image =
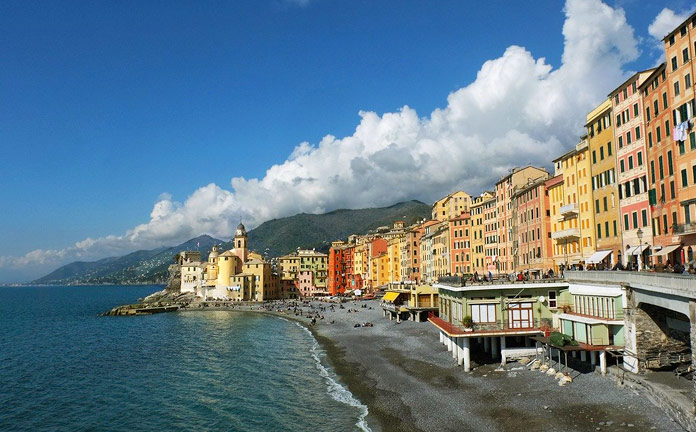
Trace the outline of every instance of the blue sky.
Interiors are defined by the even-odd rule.
[[[501,58],[510,46],[523,47],[534,62],[542,58],[552,71],[561,67],[564,47],[563,25],[569,20],[560,1],[514,2],[402,1],[398,2],[322,0],[300,1],[250,0],[230,2],[89,2],[85,1],[45,2],[5,1],[0,3],[0,146],[5,162],[1,171],[3,212],[0,221],[0,281],[23,280],[75,259],[92,259],[158,244],[170,244],[204,232],[224,236],[231,220],[246,219],[252,226],[266,219],[306,211],[387,204],[409,198],[432,200],[453,187],[465,187],[472,193],[479,193],[492,180],[461,165],[461,179],[438,180],[426,188],[415,182],[390,196],[376,186],[374,193],[353,193],[347,185],[338,192],[321,189],[329,177],[303,175],[287,182],[307,181],[306,201],[268,203],[278,210],[268,210],[238,189],[255,191],[254,180],[265,181],[265,193],[278,184],[278,194],[289,194],[268,169],[292,160],[317,159],[324,135],[355,138],[356,127],[370,123],[358,112],[399,113],[405,105],[414,110],[416,121],[449,106],[448,96],[475,82],[485,62]],[[589,79],[599,81],[595,95],[605,94],[619,84],[616,77],[654,65],[660,54],[647,28],[666,5],[659,2],[621,1],[608,6],[623,9],[639,55],[627,53],[619,65],[604,65],[613,72]],[[360,171],[375,182],[362,184],[355,192],[389,181],[359,166],[381,160],[397,163],[402,153],[384,151],[369,158],[352,157],[349,162],[354,175]],[[180,215],[198,195],[226,205],[210,212],[219,229],[198,222],[205,217],[205,209]],[[558,149],[574,144],[578,131],[559,124],[548,144]],[[138,240],[101,242],[109,236],[122,237],[133,230],[145,232]],[[690,2],[669,2],[670,9],[689,12]],[[97,246],[72,247],[87,238],[99,240]],[[40,258],[16,261],[34,250]],[[348,169],[336,160],[335,171]],[[168,223],[152,228],[153,219]],[[500,170],[517,161],[506,159]],[[325,152],[339,144],[327,142]],[[230,179],[243,178],[235,188]],[[342,146],[359,145],[344,139]],[[294,150],[305,140],[307,147]],[[481,141],[497,142],[494,136]],[[556,131],[566,127],[567,135]]]

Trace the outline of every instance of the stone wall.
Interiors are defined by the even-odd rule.
[[[635,347],[630,347],[638,355],[638,368],[659,368],[678,364],[691,360],[691,339],[690,332],[679,330],[668,324],[668,321],[689,322],[688,318],[682,314],[663,308],[647,304],[641,304],[636,308],[631,308],[630,313],[626,315],[627,332],[633,332],[627,340],[635,340]]]

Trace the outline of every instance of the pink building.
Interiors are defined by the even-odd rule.
[[[314,273],[310,270],[303,270],[298,272],[297,279],[297,285],[300,296],[305,297],[311,297],[315,296],[317,292],[325,292],[321,289],[317,288],[314,282],[313,277]]]
[[[617,179],[619,195],[620,221],[623,233],[622,240],[622,252],[624,266],[635,259],[642,265],[649,254],[648,245],[653,244],[651,221],[652,217],[648,194],[648,173],[647,136],[644,118],[643,100],[639,88],[655,69],[636,73],[608,95],[612,102],[614,118],[615,149],[617,161]]]

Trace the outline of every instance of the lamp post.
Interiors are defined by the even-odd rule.
[[[642,252],[643,254],[642,246],[642,242],[643,232],[641,228],[639,228],[637,232],[639,253],[638,256],[638,271],[642,270],[641,269],[642,259]]]

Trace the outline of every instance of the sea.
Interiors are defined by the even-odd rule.
[[[111,431],[141,430],[312,431],[367,431],[367,408],[342,385],[326,361],[325,353],[308,330],[293,321],[251,312],[217,311],[171,313],[134,317],[106,317],[99,314],[121,304],[130,303],[162,288],[158,286],[65,286],[23,287],[0,287],[0,431],[77,431],[88,430]]]

